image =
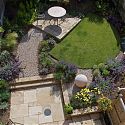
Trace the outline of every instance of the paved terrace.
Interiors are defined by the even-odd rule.
[[[69,118],[68,120],[65,120],[64,115],[63,107],[63,103],[62,92],[60,84],[56,83],[54,85],[53,76],[54,75],[49,75],[45,77],[36,76],[32,77],[22,78],[16,80],[16,83],[12,83],[15,85],[16,89],[11,86],[11,88],[13,91],[11,93],[11,99],[10,114],[10,118],[15,124],[13,125],[105,125],[103,121],[102,117],[99,113],[81,116]],[[24,87],[23,88],[23,89],[20,88]]]
[[[66,36],[66,34],[70,32],[81,20],[80,18],[76,17],[69,16],[68,14],[66,15],[62,18],[58,19],[58,23],[57,25],[57,20],[54,19],[47,14],[47,11],[43,17],[43,19],[38,20],[33,23],[33,25],[38,27],[42,30],[51,35],[54,37],[55,37],[60,40],[61,39],[65,36]]]
[[[18,123],[21,125],[105,125],[103,122],[99,113],[98,114],[94,114],[77,117],[71,118],[69,120],[65,120],[63,111],[62,102],[61,98],[60,91],[59,87],[55,85],[56,86],[43,87],[42,89],[42,87],[34,89],[20,91],[16,91],[11,93],[11,102],[10,119],[14,122]]]
[[[11,93],[11,106],[10,115],[10,119],[14,122],[26,125],[40,125],[45,123],[49,123],[58,122],[64,120],[64,117],[62,103],[60,91],[59,86],[53,85],[54,86],[36,88],[32,89],[23,90],[19,91],[15,91]]]

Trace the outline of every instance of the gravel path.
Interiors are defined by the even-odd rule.
[[[40,31],[36,29],[32,28],[33,29],[29,30],[29,32],[23,37],[18,46],[17,53],[17,57],[18,55],[19,59],[22,63],[21,64],[22,69],[23,67],[23,71],[24,72],[20,73],[20,77],[28,77],[38,75],[38,48],[40,41],[42,41],[45,34]]]

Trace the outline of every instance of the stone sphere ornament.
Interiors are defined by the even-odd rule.
[[[81,88],[86,87],[86,86],[88,82],[88,80],[86,76],[82,74],[80,74],[76,76],[75,79],[75,84],[76,86]]]

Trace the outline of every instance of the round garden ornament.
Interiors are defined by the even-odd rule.
[[[88,80],[86,76],[82,74],[80,74],[75,77],[75,82],[76,86],[81,88],[82,87],[86,87],[86,86],[88,82]]]

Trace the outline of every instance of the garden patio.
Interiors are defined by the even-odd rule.
[[[52,74],[41,78],[41,77],[38,76],[21,78],[16,80],[15,87],[13,88],[12,86],[11,97],[10,116],[10,118],[13,124],[18,125],[105,125],[105,123],[103,117],[100,112],[90,114],[86,114],[83,116],[73,117],[66,119],[65,118],[63,107],[64,102],[63,101],[63,92],[61,89],[60,83],[56,83],[55,85],[54,81],[51,81],[53,77],[53,75]],[[29,81],[32,83],[31,85],[29,82]],[[65,97],[67,97],[66,94]],[[33,83],[31,82],[34,81]],[[21,83],[22,85],[19,84]]]
[[[113,119],[115,113],[114,125],[118,125],[125,120],[124,117],[125,112],[122,111],[125,109],[124,101],[121,106],[120,100],[121,91],[118,92],[118,87],[125,87],[125,65],[124,54],[120,50],[120,35],[117,33],[123,33],[123,22],[116,19],[112,12],[114,8],[103,1],[106,7],[101,9],[97,6],[103,6],[100,0],[94,1],[71,1],[78,3],[73,6],[67,3],[51,3],[45,2],[45,4],[38,0],[28,0],[26,1],[19,1],[18,7],[14,14],[17,16],[11,18],[7,17],[5,20],[4,25],[0,27],[0,79],[0,124],[41,125],[111,125],[111,119],[107,114],[112,112]],[[61,8],[64,12],[61,16],[55,17],[49,13],[50,8]],[[13,8],[17,7],[16,1],[8,4]],[[56,11],[58,16],[58,10],[53,10]],[[119,109],[116,109],[117,105]],[[116,115],[117,111],[119,115]]]
[[[78,16],[76,17],[71,16],[67,14],[63,17],[58,19],[58,23],[57,25],[57,21],[53,18],[49,16],[47,12],[43,13],[43,16],[44,14],[43,19],[40,19],[34,22],[33,25],[37,27],[46,33],[50,34],[51,36],[56,38],[60,40],[70,32],[81,20]]]

